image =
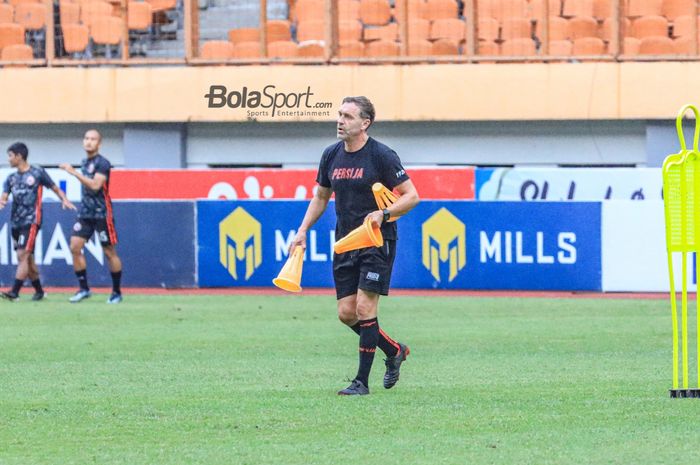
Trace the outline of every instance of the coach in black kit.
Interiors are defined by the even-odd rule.
[[[74,270],[79,282],[79,290],[69,299],[71,303],[76,303],[91,296],[87,278],[86,261],[82,251],[86,241],[96,234],[101,244],[108,262],[113,284],[112,292],[106,303],[113,304],[120,303],[122,299],[120,284],[122,271],[122,264],[115,247],[118,242],[109,190],[109,186],[111,167],[109,160],[99,154],[101,135],[97,130],[91,129],[84,134],[83,147],[88,157],[82,161],[80,173],[68,163],[61,164],[60,168],[77,178],[82,185],[82,201],[77,220],[73,227],[70,246],[73,259]]]
[[[379,327],[377,312],[379,297],[389,293],[391,273],[396,252],[397,227],[395,222],[387,223],[391,217],[404,215],[419,203],[418,193],[402,166],[399,157],[392,149],[368,136],[367,131],[375,119],[374,107],[367,97],[348,97],[343,100],[337,120],[337,136],[341,141],[327,148],[322,155],[317,177],[318,189],[309,205],[299,230],[290,247],[290,252],[298,245],[306,248],[306,233],[324,212],[332,194],[335,193],[335,204],[337,220],[336,239],[340,239],[362,224],[367,217],[381,227],[384,243],[382,247],[371,247],[334,255],[333,268],[339,319],[359,335],[359,367],[356,377],[348,387],[338,392],[339,395],[369,395],[368,379],[377,346],[386,354],[384,387],[389,389],[398,382],[400,366],[410,351],[406,345],[396,342]],[[372,191],[372,185],[379,181],[388,188],[397,190],[402,196],[387,210],[378,210]]]
[[[44,299],[45,294],[40,282],[39,273],[34,258],[35,243],[42,219],[42,204],[43,186],[51,189],[60,199],[64,209],[77,209],[55,184],[43,167],[39,166],[33,166],[28,163],[28,148],[24,143],[18,142],[9,147],[7,151],[10,167],[18,169],[5,180],[0,198],[0,210],[6,206],[10,193],[13,198],[11,216],[11,231],[15,250],[17,251],[18,264],[14,283],[11,291],[0,294],[3,298],[14,301],[18,299],[21,288],[25,280],[29,277],[35,290],[32,300],[36,301]]]

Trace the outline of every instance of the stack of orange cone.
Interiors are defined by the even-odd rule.
[[[356,228],[334,244],[334,252],[338,254],[350,251],[374,246],[378,247],[382,246],[384,242],[380,227],[373,223],[368,217],[362,225]]]
[[[295,248],[280,272],[277,278],[273,279],[273,284],[279,288],[291,292],[301,292],[302,289],[300,283],[302,273],[303,265],[304,249],[300,246],[295,247]]]
[[[377,205],[380,210],[383,210],[394,204],[398,198],[392,191],[387,188],[381,183],[377,182],[372,187],[373,194]],[[400,216],[389,218],[388,222],[392,222],[397,220]]]

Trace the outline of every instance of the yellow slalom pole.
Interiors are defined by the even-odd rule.
[[[679,374],[678,370],[679,358],[678,322],[677,305],[673,269],[673,264],[672,251],[667,251],[668,259],[668,265],[670,280],[670,290],[672,314],[673,336],[673,389],[677,391],[679,384]]]

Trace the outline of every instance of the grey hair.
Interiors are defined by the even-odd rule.
[[[370,126],[374,122],[376,113],[374,106],[368,98],[364,96],[351,96],[343,98],[342,104],[349,103],[353,103],[358,106],[360,110],[360,114],[361,118],[370,120]]]

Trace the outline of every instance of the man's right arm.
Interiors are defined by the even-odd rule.
[[[332,188],[323,187],[319,185],[315,195],[311,201],[296,235],[291,244],[288,251],[290,255],[296,246],[302,246],[305,250],[306,246],[306,234],[309,228],[313,226],[324,212],[332,195]]]

